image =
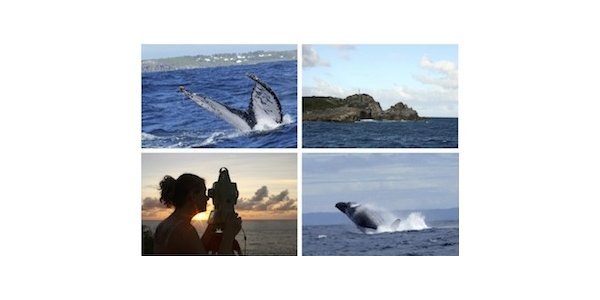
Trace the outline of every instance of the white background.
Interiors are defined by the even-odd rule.
[[[473,1],[363,1],[358,5],[335,1],[104,1],[96,3],[61,1],[25,1],[0,3],[2,42],[0,49],[1,94],[0,127],[2,131],[1,179],[2,185],[0,299],[108,299],[245,298],[252,299],[318,298],[355,299],[511,299],[515,298],[598,299],[598,225],[597,210],[599,175],[598,119],[599,81],[598,10],[580,0],[537,4],[520,1],[477,2]],[[141,99],[140,64],[142,43],[345,43],[459,43],[460,245],[459,257],[141,257],[139,236]]]

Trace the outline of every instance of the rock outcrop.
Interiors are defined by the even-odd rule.
[[[384,112],[383,119],[390,120],[417,120],[422,119],[415,110],[405,104],[401,102],[397,103],[390,108]]]
[[[399,102],[387,110],[383,111],[379,103],[372,97],[366,94],[356,94],[343,99],[331,97],[303,97],[303,121],[310,121],[354,122],[363,119],[388,120],[418,120],[422,119],[415,110],[403,103]]]

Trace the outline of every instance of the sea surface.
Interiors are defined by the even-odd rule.
[[[297,256],[297,220],[244,220],[242,226],[246,236],[246,242],[244,245],[244,233],[240,232],[235,238],[247,255],[258,256]],[[206,221],[201,221],[193,220],[192,223],[197,230],[201,237],[206,227]],[[141,225],[146,225],[150,227],[154,233],[160,221],[155,221],[143,220]]]
[[[368,234],[360,231],[353,224],[302,226],[303,256],[418,256],[459,256],[459,230],[457,221],[438,221],[429,223],[427,228],[416,230],[404,230],[392,232],[385,232]]]
[[[141,139],[143,148],[179,148],[202,147],[231,148],[295,148],[297,144],[297,61],[282,61],[240,66],[232,66],[148,73],[142,73],[142,128]],[[254,82],[246,77],[246,73],[253,73],[274,90],[281,102],[284,118],[283,126],[270,130],[242,133],[226,122],[205,110],[178,92],[178,86],[185,86],[188,90],[241,110],[247,110]]]
[[[385,121],[363,120],[351,123],[323,122],[303,122],[303,147],[308,148],[431,148],[458,148],[458,118],[433,118],[419,121]]]

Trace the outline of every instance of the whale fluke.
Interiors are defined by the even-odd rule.
[[[271,88],[254,74],[246,74],[255,84],[251,93],[250,102],[246,111],[236,109],[204,96],[199,95],[188,90],[181,85],[178,90],[201,107],[214,114],[238,129],[242,131],[251,131],[259,122],[270,122],[278,124],[282,123],[283,118],[280,100]]]
[[[267,84],[262,81],[254,74],[245,74],[256,83],[255,84],[251,94],[250,104],[248,110],[249,113],[253,113],[255,121],[263,119],[271,119],[277,123],[281,123],[283,118],[281,105],[279,99],[275,93]]]

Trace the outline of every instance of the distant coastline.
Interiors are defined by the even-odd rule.
[[[459,210],[457,206],[453,208],[441,209],[426,209],[400,210],[392,211],[392,213],[401,218],[404,218],[413,212],[419,212],[425,217],[425,221],[459,221]],[[325,225],[347,224],[349,222],[347,216],[338,212],[315,212],[311,213],[303,213],[302,226]]]
[[[288,50],[286,51],[257,51],[241,53],[225,53],[209,55],[184,56],[167,58],[142,60],[142,73],[146,73],[168,71],[216,67],[238,65],[250,65],[269,62],[297,60],[297,50]]]

